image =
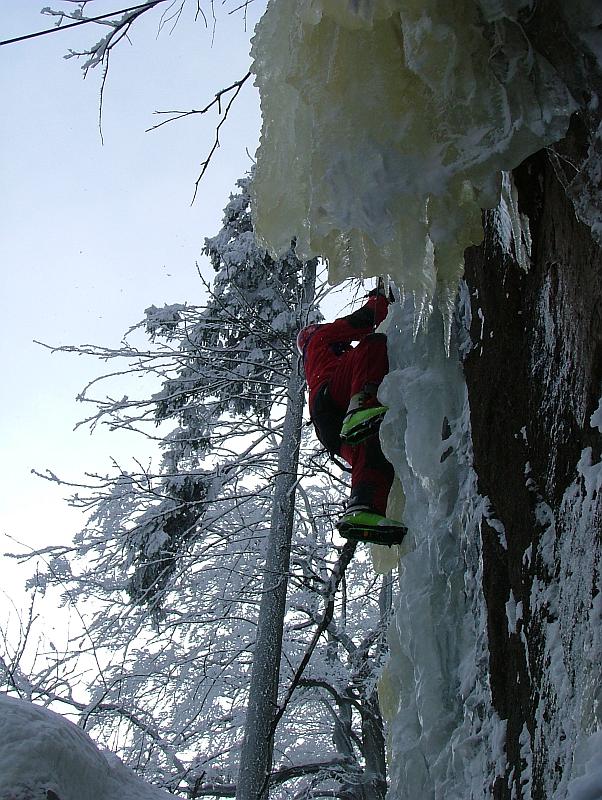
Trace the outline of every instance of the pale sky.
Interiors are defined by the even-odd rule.
[[[72,428],[90,410],[74,400],[81,387],[103,370],[103,365],[80,357],[51,353],[32,343],[35,338],[53,345],[91,343],[117,347],[123,333],[142,317],[146,306],[174,302],[198,302],[200,289],[195,260],[208,276],[210,268],[200,255],[203,239],[219,231],[222,211],[237,178],[249,168],[258,139],[259,113],[256,90],[247,82],[223,131],[221,148],[203,181],[196,204],[190,203],[200,164],[212,145],[216,115],[194,116],[150,133],[143,132],[156,122],[153,110],[200,108],[220,89],[243,76],[249,67],[249,36],[265,4],[259,0],[249,6],[246,32],[242,14],[229,16],[220,10],[214,39],[201,20],[193,22],[195,2],[189,0],[183,17],[172,33],[168,27],[157,37],[161,7],[134,26],[130,44],[124,40],[113,53],[104,97],[102,145],[98,128],[100,70],[93,70],[84,81],[79,63],[62,55],[97,41],[105,31],[91,25],[0,48],[0,172],[3,187],[0,199],[0,300],[2,315],[0,413],[0,553],[12,547],[5,534],[32,545],[68,541],[82,523],[81,513],[68,509],[62,499],[64,491],[31,475],[31,469],[50,470],[77,481],[85,471],[109,472],[111,457],[144,456],[143,446],[129,434],[94,435]],[[0,39],[52,27],[53,20],[38,13],[44,2],[33,0],[0,0]],[[14,568],[2,559],[3,585],[11,591]],[[129,5],[94,0],[94,14]]]

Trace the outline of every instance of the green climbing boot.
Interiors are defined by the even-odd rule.
[[[372,435],[376,433],[387,410],[386,406],[378,404],[365,407],[361,407],[349,410],[344,418],[340,436],[343,443],[354,446],[360,443]]]
[[[388,546],[401,544],[407,532],[407,528],[399,522],[395,521],[373,511],[367,508],[349,509],[336,525],[337,529],[342,537],[356,541],[363,541]]]

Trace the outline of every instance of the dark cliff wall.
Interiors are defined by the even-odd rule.
[[[602,252],[592,238],[589,227],[579,222],[565,188],[564,174],[558,168],[558,154],[576,164],[584,162],[588,146],[587,130],[576,116],[565,142],[555,151],[539,152],[513,173],[521,212],[528,217],[532,240],[530,269],[526,273],[498,241],[493,211],[485,214],[486,234],[483,244],[466,252],[466,279],[471,293],[473,349],[465,362],[473,431],[474,459],[480,493],[490,498],[494,515],[505,527],[507,548],[494,528],[482,525],[484,589],[487,606],[492,700],[496,710],[507,723],[508,774],[492,788],[495,799],[523,798],[520,774],[525,768],[520,739],[526,723],[534,753],[531,792],[532,800],[548,800],[541,773],[562,766],[549,764],[544,748],[535,746],[538,708],[542,709],[543,647],[540,632],[549,619],[529,607],[533,581],[553,578],[538,560],[537,549],[543,528],[539,507],[545,502],[560,520],[563,493],[577,476],[576,466],[583,449],[591,446],[593,458],[600,460],[600,433],[589,424],[591,414],[596,410],[602,387]],[[515,633],[509,632],[506,605],[511,593],[523,606],[523,619]],[[592,547],[600,547],[602,534],[602,506],[599,501],[592,534]],[[599,575],[591,575],[591,597],[599,591]],[[555,536],[566,535],[560,523]]]

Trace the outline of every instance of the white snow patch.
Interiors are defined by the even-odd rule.
[[[583,761],[584,774],[580,777],[574,779],[568,784],[566,800],[602,800],[602,730],[599,730],[588,738],[582,745],[581,752],[577,754],[579,760]]]
[[[525,766],[521,773],[521,777],[520,782],[522,791],[521,796],[522,800],[531,800],[532,794],[533,762],[533,756],[531,748],[531,738],[525,723],[521,732],[519,739],[521,760],[524,762]]]
[[[472,309],[469,289],[465,280],[461,280],[459,286],[457,305],[457,312],[459,321],[458,332],[458,351],[461,361],[465,359],[474,346],[470,333],[472,322]]]
[[[500,520],[496,518],[494,510],[489,498],[484,498],[483,515],[486,520],[488,525],[498,534],[498,541],[504,550],[508,549],[506,534],[504,525]]]
[[[602,122],[590,144],[587,158],[580,168],[576,176],[567,187],[567,193],[572,200],[579,219],[590,227],[594,240],[602,246]],[[602,54],[602,38],[598,29],[597,34],[599,48]],[[602,24],[601,19],[598,24]]]
[[[592,428],[597,428],[602,434],[602,397],[601,397],[597,408],[595,412],[591,415],[590,420],[590,424]]]
[[[508,600],[505,605],[508,627],[508,633],[511,635],[517,633],[517,625],[523,618],[523,604],[521,600],[517,602],[511,588],[509,600]]]
[[[532,243],[528,217],[519,211],[518,202],[518,194],[511,172],[503,172],[502,176],[500,201],[493,213],[493,231],[503,251],[511,257],[515,258],[520,267],[525,271],[529,269]]]
[[[592,464],[592,448],[585,448],[578,463],[576,480],[567,487],[557,515],[542,501],[537,507],[540,524],[547,526],[532,559],[542,579],[534,579],[529,605],[533,624],[542,626],[544,649],[542,654],[544,673],[536,716],[537,726],[533,743],[533,751],[543,777],[545,796],[553,800],[565,800],[575,798],[592,800],[598,796],[585,794],[596,782],[596,767],[582,755],[595,734],[602,725],[602,694],[600,616],[602,610],[598,586],[594,583],[602,565],[602,555],[599,541],[592,537],[596,516],[600,514],[600,491],[602,476],[602,463]],[[578,782],[586,772],[592,778]]]
[[[45,800],[49,790],[61,800],[165,800],[175,796],[158,789],[140,779],[113,754],[101,752],[84,731],[57,713],[32,703],[0,694],[0,800]]]

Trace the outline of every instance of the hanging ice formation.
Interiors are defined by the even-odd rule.
[[[519,11],[532,4],[527,0],[271,0],[253,41],[254,70],[261,97],[263,124],[254,188],[255,230],[268,248],[281,253],[289,247],[291,232],[297,237],[297,251],[302,258],[318,255],[328,259],[332,283],[351,275],[390,274],[402,289],[416,297],[417,322],[429,315],[435,291],[446,320],[450,319],[466,246],[482,240],[481,209],[495,207],[499,203],[502,171],[512,169],[528,155],[563,136],[575,104],[551,65],[532,49],[516,19]]]

